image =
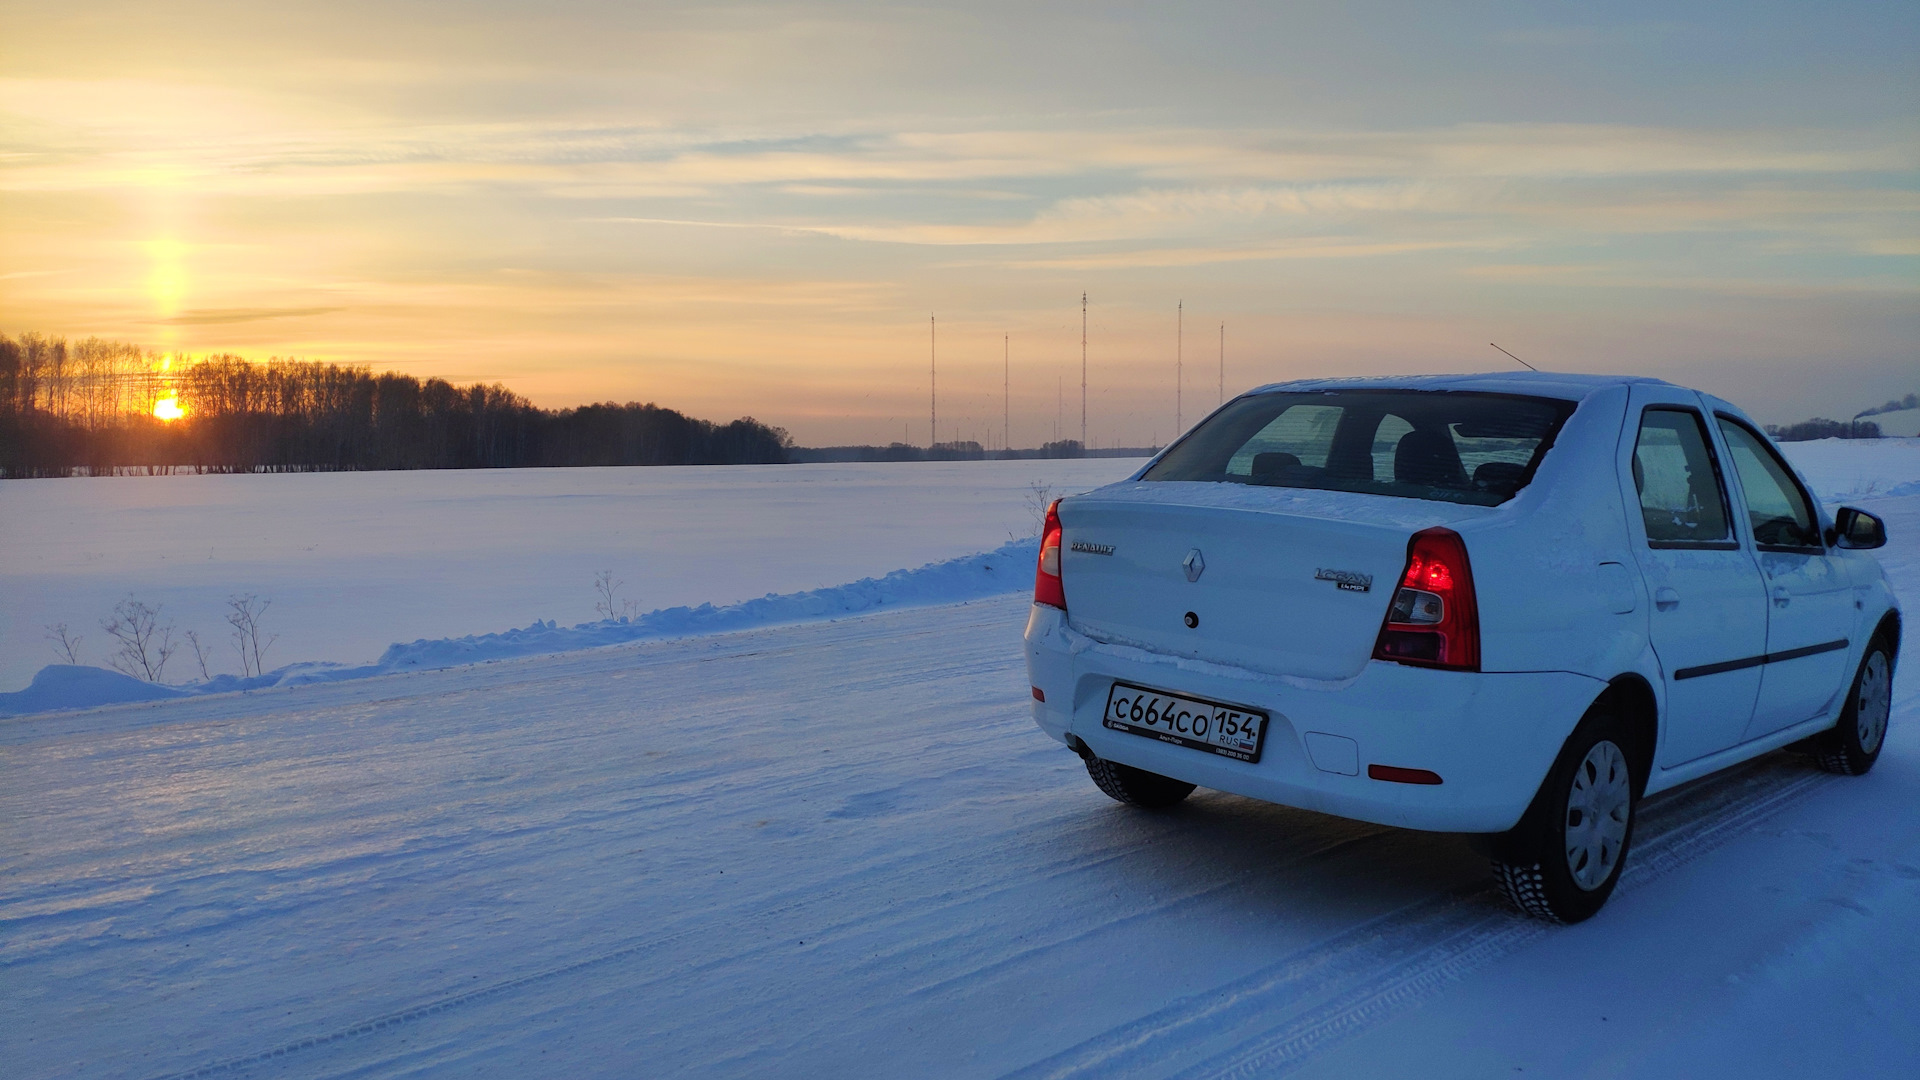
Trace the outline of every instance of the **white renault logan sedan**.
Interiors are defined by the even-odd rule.
[[[1055,503],[1046,521],[1025,645],[1037,724],[1081,756],[1098,787],[1119,801],[1151,809],[1176,803],[1198,786],[1391,826],[1484,834],[1504,894],[1527,913],[1572,923],[1598,911],[1620,877],[1638,798],[1790,744],[1837,773],[1871,769],[1885,734],[1902,621],[1873,549],[1886,542],[1879,518],[1845,507],[1829,518],[1762,431],[1731,403],[1654,379],[1523,374],[1297,382],[1264,387],[1225,404],[1128,480]]]

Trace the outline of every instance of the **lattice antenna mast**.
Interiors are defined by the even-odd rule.
[[[937,369],[936,336],[937,328],[934,316],[930,313],[930,437],[929,450],[937,444]]]
[[[1003,335],[1003,450],[1010,450],[1010,335]]]
[[[1083,291],[1082,304],[1082,341],[1081,426],[1081,443],[1083,451],[1087,444],[1087,296]]]
[[[1177,310],[1176,365],[1176,424],[1173,437],[1177,438],[1183,427],[1183,351],[1184,329],[1183,312],[1184,306],[1183,300],[1178,303]]]

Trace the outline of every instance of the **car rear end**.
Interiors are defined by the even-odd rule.
[[[1537,502],[1515,498],[1535,480],[1576,404],[1569,399],[1465,391],[1335,387],[1257,391],[1224,407],[1132,480],[1061,501],[1049,517],[1026,639],[1036,721],[1078,752],[1202,786],[1384,824],[1448,831],[1498,832],[1517,821],[1563,740],[1603,683],[1566,670],[1491,670],[1483,662],[1478,577],[1503,573],[1503,548],[1524,532],[1511,526]]]

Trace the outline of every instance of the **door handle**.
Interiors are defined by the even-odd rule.
[[[1680,602],[1679,594],[1670,586],[1661,586],[1656,590],[1654,599],[1657,608],[1662,611],[1670,611],[1676,608]]]
[[[1772,590],[1771,595],[1774,604],[1778,607],[1785,607],[1789,605],[1792,598],[1790,593],[1785,586],[1775,585]]]

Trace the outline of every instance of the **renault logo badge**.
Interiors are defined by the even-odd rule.
[[[1199,548],[1193,548],[1186,556],[1181,565],[1185,573],[1186,579],[1191,583],[1197,582],[1203,574],[1206,566],[1204,558]]]

